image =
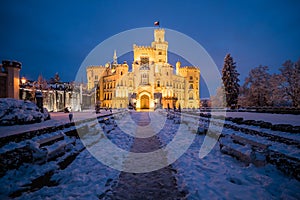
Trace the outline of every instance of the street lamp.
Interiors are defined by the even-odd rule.
[[[26,98],[24,97],[25,91],[24,90],[26,81],[27,81],[25,77],[22,77],[20,80],[21,83],[19,88],[20,94],[19,93],[19,98],[23,100],[24,99]]]
[[[22,85],[24,85],[26,82],[26,78],[24,77],[22,77],[21,80]]]

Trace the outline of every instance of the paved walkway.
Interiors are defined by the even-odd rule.
[[[132,200],[149,199],[185,199],[186,193],[177,189],[177,183],[174,174],[177,171],[170,166],[151,172],[145,173],[133,173],[121,172],[118,180],[118,184],[112,188],[112,194],[104,198],[106,199],[128,199]],[[141,153],[150,152],[154,151],[160,148],[160,140],[155,136],[147,138],[135,138],[134,142],[131,149],[131,152]],[[136,131],[152,131],[147,129],[143,129],[142,126],[148,125],[150,120],[148,112],[132,112],[132,119],[141,127]],[[144,167],[150,163],[148,159],[146,163],[139,163],[139,166]],[[160,162],[167,162],[167,158],[163,155]],[[130,158],[124,163],[125,167],[127,161],[130,162]]]

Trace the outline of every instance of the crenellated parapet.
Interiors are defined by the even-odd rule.
[[[89,70],[94,69],[105,68],[105,66],[101,65],[90,65],[92,66],[87,66],[87,69],[91,69]]]
[[[156,49],[150,46],[145,46],[141,45],[143,46],[139,46],[135,44],[133,46],[133,50],[136,51],[140,50],[141,51],[153,51]]]

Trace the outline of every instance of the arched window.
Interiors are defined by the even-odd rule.
[[[148,78],[148,74],[144,73],[146,74],[142,74],[142,78],[141,83],[144,84],[148,84],[149,82]]]
[[[190,84],[189,89],[193,89],[193,84]]]
[[[122,77],[123,73],[122,70],[120,74]]]

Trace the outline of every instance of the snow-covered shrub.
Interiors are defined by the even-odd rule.
[[[43,109],[43,112],[41,112],[37,105],[29,101],[26,101],[9,98],[1,98],[0,101],[0,125],[7,125],[24,124],[35,123],[50,119],[50,116],[46,108]]]

